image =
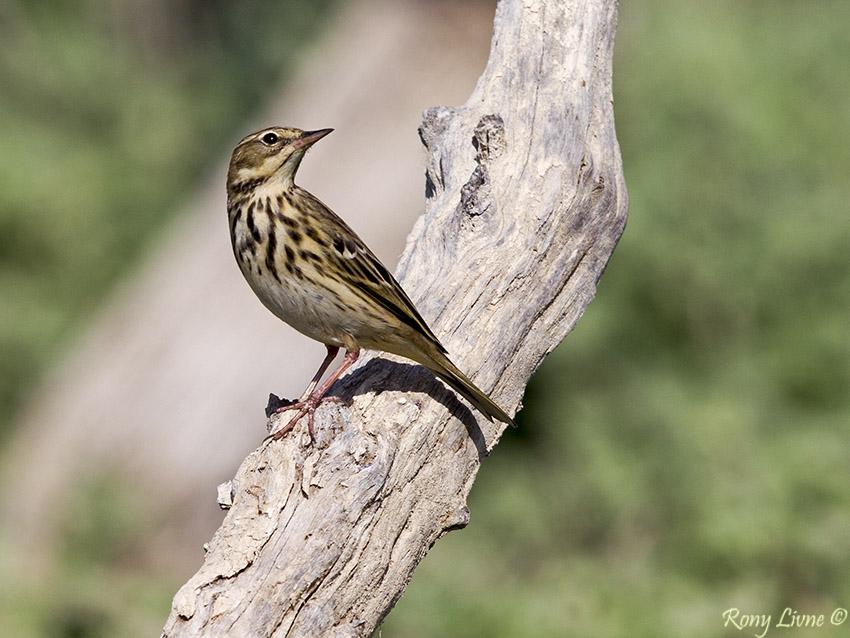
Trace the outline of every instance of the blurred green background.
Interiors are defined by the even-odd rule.
[[[723,2],[631,0],[622,5],[615,63],[615,110],[631,203],[629,225],[584,319],[532,380],[520,420],[482,469],[471,497],[472,524],[438,543],[379,632],[384,637],[477,636],[690,636],[745,635],[722,627],[723,609],[776,614],[786,605],[812,614],[850,605],[850,173],[850,4],[843,0]],[[171,56],[168,33],[152,44],[131,27],[122,33],[90,2],[0,4],[0,299],[0,442],[8,440],[15,408],[142,251],[206,168],[226,155],[230,139],[292,65],[299,48],[318,33],[330,3],[301,0],[287,3],[255,2],[252,18],[229,2],[179,2],[181,56]],[[124,502],[105,485],[95,486],[80,504],[80,528],[67,530],[64,575],[53,585],[18,592],[6,581],[0,615],[15,636],[136,636],[162,625],[177,585],[133,570],[123,553],[134,524],[133,504]],[[783,635],[846,635],[829,627],[807,631],[781,630]],[[141,141],[130,133],[141,126],[149,133]],[[14,63],[24,56],[38,72]]]

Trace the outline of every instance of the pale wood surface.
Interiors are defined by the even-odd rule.
[[[428,150],[426,214],[417,221],[398,269],[401,281],[461,369],[511,413],[517,408],[530,375],[574,325],[589,302],[626,221],[627,199],[612,112],[611,66],[616,17],[615,0],[502,0],[498,7],[489,64],[465,106],[457,109],[435,108],[427,112],[420,132]],[[492,424],[470,410],[424,370],[405,361],[371,355],[333,389],[335,394],[350,400],[350,406],[328,405],[317,412],[318,442],[312,448],[302,426],[282,441],[265,444],[246,458],[232,483],[233,506],[210,543],[203,566],[176,595],[164,636],[368,636],[402,593],[415,567],[441,535],[468,523],[467,496],[481,462],[501,434],[501,424]]]

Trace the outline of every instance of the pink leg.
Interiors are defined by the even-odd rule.
[[[305,391],[300,398],[299,401],[304,401],[312,394],[322,376],[339,351],[339,347],[326,345],[327,350],[327,354],[313,378],[312,378]]]
[[[312,440],[315,440],[314,423],[314,412],[334,382],[358,359],[360,354],[359,350],[347,350],[343,360],[339,367],[332,373],[321,387],[316,389],[319,380],[338,351],[338,347],[328,346],[328,354],[318,372],[313,378],[303,396],[298,402],[279,408],[278,413],[290,410],[297,410],[297,412],[287,424],[269,435],[267,439],[279,439],[289,432],[305,414],[308,418],[308,430]],[[329,397],[325,400],[340,401],[335,397]]]

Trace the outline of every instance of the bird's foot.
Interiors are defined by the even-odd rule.
[[[314,417],[315,411],[322,402],[335,403],[344,403],[343,399],[333,396],[311,396],[306,399],[297,401],[288,401],[273,408],[271,406],[271,395],[267,412],[267,416],[274,414],[278,414],[292,410],[297,412],[285,425],[270,433],[264,440],[279,440],[294,428],[294,427],[306,414],[308,427],[311,443],[315,443]]]

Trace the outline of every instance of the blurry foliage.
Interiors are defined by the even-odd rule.
[[[382,629],[382,637],[691,636],[742,635],[723,629],[721,613],[729,607],[778,616],[784,606],[827,615],[850,600],[850,398],[850,97],[850,4],[843,2],[672,2],[638,0],[622,3],[615,61],[615,109],[630,199],[630,221],[591,306],[577,327],[531,382],[518,433],[511,431],[483,467],[470,498],[471,526],[442,540],[418,569],[409,589]],[[847,627],[815,629],[818,636],[844,636]],[[782,636],[815,635],[783,628]]]
[[[139,636],[154,635],[166,614],[176,586],[139,565],[145,547],[156,534],[144,507],[144,496],[123,476],[105,473],[82,482],[74,493],[75,497],[64,505],[60,514],[63,522],[57,536],[60,540],[58,564],[48,566],[48,578],[42,573],[43,565],[34,569],[20,563],[18,557],[0,555],[5,560],[0,581],[0,635],[18,638],[110,638],[114,636]]]
[[[471,496],[472,523],[438,542],[380,632],[383,637],[715,636],[723,634],[721,612],[733,605],[751,613],[778,613],[784,606],[825,614],[850,600],[850,329],[850,180],[850,75],[850,6],[844,0],[723,2],[636,0],[622,3],[615,69],[615,108],[631,202],[630,223],[584,319],[532,381],[520,422],[485,463]],[[121,269],[126,269],[210,160],[224,153],[239,121],[253,110],[322,11],[315,2],[235,3],[180,1],[173,5],[183,18],[156,39],[137,25],[119,37],[114,30],[133,23],[122,11],[100,14],[97,3],[47,3],[0,14],[4,53],[0,61],[0,132],[5,146],[0,161],[0,395],[4,413]],[[163,583],[124,565],[144,530],[144,515],[114,483],[104,478],[69,509],[64,564],[49,590],[23,591],[3,611],[16,636],[148,636],[160,626],[177,583]],[[841,635],[827,626],[817,636]]]
[[[69,334],[90,312],[119,273],[132,266],[203,171],[245,132],[239,126],[260,107],[267,91],[278,86],[305,43],[313,37],[330,0],[256,1],[242,3],[200,0],[135,2],[128,0],[82,2],[7,2],[0,5],[0,134],[0,408],[0,436],[6,434],[14,408]]]

